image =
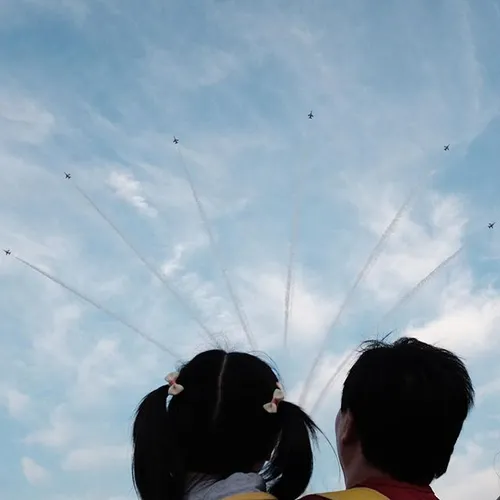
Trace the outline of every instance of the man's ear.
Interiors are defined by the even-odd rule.
[[[347,410],[341,413],[339,421],[339,434],[338,439],[343,445],[347,445],[351,444],[357,440],[357,435],[352,414],[350,410]]]

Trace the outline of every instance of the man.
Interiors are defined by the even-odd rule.
[[[304,500],[324,500],[324,498],[344,500],[438,500],[429,484],[445,473],[464,422],[474,403],[474,388],[464,363],[450,351],[429,345],[412,338],[402,338],[391,344],[379,341],[372,341],[365,343],[360,356],[349,372],[344,384],[340,408],[335,425],[338,454],[345,479],[346,491],[306,496]]]

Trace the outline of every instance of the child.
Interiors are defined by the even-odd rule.
[[[266,489],[279,500],[292,500],[300,496],[308,485],[313,469],[312,441],[315,441],[318,429],[312,420],[297,406],[285,400],[283,391],[276,375],[269,365],[257,357],[246,353],[209,350],[196,356],[178,372],[167,375],[167,383],[147,395],[138,408],[133,428],[133,477],[137,492],[142,500],[217,500],[244,493],[259,499],[267,498]]]

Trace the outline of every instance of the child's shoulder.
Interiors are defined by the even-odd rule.
[[[225,498],[222,500],[276,500],[276,497],[266,492],[262,492],[252,491],[253,492],[238,493]]]

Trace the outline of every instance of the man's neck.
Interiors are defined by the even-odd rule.
[[[411,499],[417,498],[421,499],[425,498],[429,500],[438,500],[430,486],[417,486],[395,480],[390,476],[371,466],[365,463],[359,463],[356,467],[352,467],[348,470],[344,471],[346,489],[357,487],[366,487],[375,490],[389,498],[406,498]]]
[[[390,479],[390,476],[384,473],[370,465],[363,459],[362,459],[357,462],[353,462],[344,471],[344,477],[347,490],[348,489],[363,483],[369,479]]]

